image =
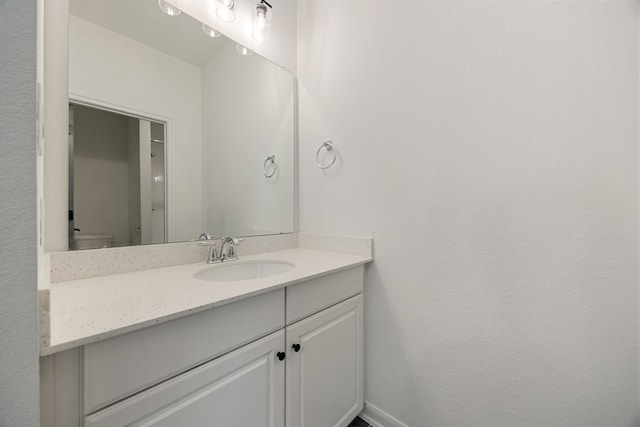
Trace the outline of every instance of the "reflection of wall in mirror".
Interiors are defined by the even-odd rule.
[[[96,100],[126,111],[169,119],[165,144],[167,168],[164,178],[167,185],[166,209],[168,241],[195,239],[204,229],[218,236],[231,234],[240,236],[293,231],[294,215],[293,195],[294,175],[293,152],[293,77],[279,67],[255,55],[246,58],[236,53],[234,42],[229,42],[201,68],[182,61],[73,15],[70,19],[69,92],[83,99]],[[266,180],[262,173],[264,158],[275,153],[278,171],[274,179]],[[152,229],[160,229],[162,225],[151,216]],[[211,142],[215,144],[215,148],[206,146]],[[216,134],[215,141],[207,136]]]
[[[168,120],[167,169],[167,192],[168,240],[173,241],[193,239],[202,231],[201,207],[201,89],[201,69],[72,15],[69,19],[69,91],[72,98],[76,96],[84,99],[95,100],[121,110],[149,115],[155,118]]]
[[[256,55],[248,56],[239,56],[233,43],[228,43],[203,67],[203,136],[203,160],[206,165],[215,165],[213,173],[204,178],[212,181],[203,185],[203,205],[206,229],[215,235],[225,235],[232,233],[239,235],[269,234],[293,231],[294,213],[293,198],[294,186],[293,159],[293,78],[279,67]],[[267,179],[263,173],[263,162],[269,155],[275,155],[278,170],[274,177]],[[214,185],[213,179],[225,185]]]

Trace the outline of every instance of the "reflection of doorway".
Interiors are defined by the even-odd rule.
[[[70,104],[70,123],[69,130],[70,154],[70,249],[80,249],[160,243],[165,242],[165,124],[80,104]]]
[[[151,161],[150,169],[151,177],[150,183],[151,207],[151,228],[151,235],[149,239],[149,243],[163,243],[166,241],[165,230],[165,150],[165,127],[164,123],[154,122],[150,122],[151,144]],[[143,243],[146,243],[143,238]]]

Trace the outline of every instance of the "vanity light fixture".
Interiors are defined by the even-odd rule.
[[[235,10],[237,6],[238,0],[217,0],[217,4],[215,12],[218,17],[222,20],[226,22],[233,22],[235,19]]]
[[[170,16],[177,16],[181,14],[181,10],[164,0],[158,0],[158,4],[161,10],[165,13]]]
[[[222,33],[203,23],[202,26],[203,32],[208,36],[214,38],[220,37],[222,34]]]
[[[256,14],[254,18],[253,39],[259,42],[263,43],[268,40],[270,25],[270,16],[272,15],[267,12],[273,7],[266,0],[261,0],[260,3],[256,4]]]
[[[236,44],[236,49],[240,54],[244,56],[248,56],[252,54],[253,52],[243,45],[239,43]]]

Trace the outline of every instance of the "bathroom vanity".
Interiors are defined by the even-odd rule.
[[[299,247],[241,256],[236,265],[277,262],[293,266],[288,271],[266,277],[240,280],[213,275],[215,280],[201,279],[203,270],[217,271],[227,267],[223,264],[208,266],[203,262],[51,283],[49,315],[50,336],[43,344],[43,425],[72,427],[158,426],[346,426],[363,408],[363,289],[365,264],[372,260],[370,239],[355,239],[370,248],[357,254]]]
[[[281,3],[269,43],[255,44],[244,33],[256,6],[242,1],[234,24],[219,22],[206,2],[181,2],[184,16],[169,18],[155,0],[141,2],[67,0],[43,3],[40,27],[47,48],[39,63],[39,110],[46,119],[38,127],[40,220],[39,285],[42,426],[50,427],[104,426],[345,427],[363,407],[363,289],[365,264],[372,261],[372,239],[327,238],[296,233],[296,141],[297,81],[294,74],[296,59],[296,2]],[[218,236],[248,236],[239,247],[235,269],[206,265],[207,248],[190,241],[204,230]],[[87,240],[100,240],[92,247],[116,246],[97,250],[63,251]],[[239,43],[256,51],[251,58],[238,54]],[[260,271],[254,279],[242,276],[254,267]],[[101,120],[122,126],[95,126]],[[107,12],[127,9],[127,17]],[[211,37],[213,27],[226,37]],[[153,124],[162,125],[163,132],[153,132]],[[162,240],[168,244],[136,246]]]

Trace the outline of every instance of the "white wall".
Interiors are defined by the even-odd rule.
[[[39,251],[49,252],[67,250],[69,241],[68,218],[69,199],[68,194],[69,185],[68,168],[69,151],[68,142],[68,13],[68,0],[38,0],[38,68],[37,72],[39,97],[38,110],[41,119],[38,129],[38,179]],[[45,272],[47,267],[43,264],[39,270],[42,284],[47,282]],[[39,257],[39,261],[44,261],[47,257]]]
[[[126,111],[133,112],[168,122],[166,147],[168,160],[167,173],[168,190],[167,211],[169,226],[169,240],[174,241],[197,238],[202,229],[201,206],[201,97],[201,72],[199,68],[147,47],[75,16],[69,16],[70,41],[69,46],[69,97],[98,101]]]
[[[391,426],[550,426],[613,427],[628,425],[637,401],[637,151],[638,21],[635,2],[423,2],[404,0],[378,8],[366,1],[301,0],[299,4],[300,154],[300,227],[302,231],[374,236],[376,261],[368,270],[366,297],[367,403],[370,411]],[[340,164],[324,173],[314,165],[315,150],[323,140],[331,138],[340,152]]]
[[[0,345],[0,427],[16,426],[39,426],[39,392],[37,310],[36,292],[37,288],[36,256],[37,250],[36,223],[36,154],[35,145],[36,99],[36,1],[20,1],[16,2],[0,2],[0,90],[2,101],[0,105],[0,228]]]
[[[217,237],[233,234],[239,236],[292,232],[294,209],[293,203],[294,173],[293,77],[279,67],[256,55],[242,56],[236,51],[235,43],[229,42],[203,67],[203,183],[203,205],[206,231]],[[263,171],[264,160],[271,155],[275,155],[278,169],[273,178],[265,178]]]

